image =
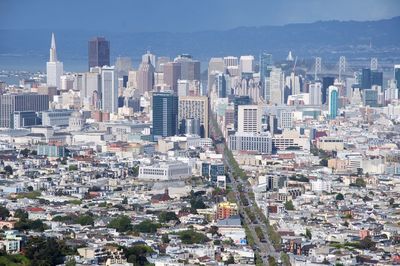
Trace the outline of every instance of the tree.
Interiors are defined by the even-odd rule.
[[[78,166],[76,165],[69,165],[68,169],[70,170],[68,171],[74,171],[78,170]]]
[[[5,207],[4,206],[0,206],[0,219],[3,220],[4,220],[10,216],[10,214],[9,210]]]
[[[185,230],[187,231],[182,231],[178,233],[180,240],[181,238],[182,243],[187,244],[203,244],[209,241],[209,239],[204,234],[196,232],[192,230]]]
[[[290,201],[286,201],[284,205],[285,209],[289,211],[291,211],[295,209],[293,204],[292,200],[288,200]]]
[[[228,260],[226,262],[227,265],[231,264],[235,264],[235,262],[234,258],[232,254],[230,254]]]
[[[162,243],[166,244],[170,242],[170,240],[168,234],[163,234],[161,239],[162,241]]]
[[[392,205],[393,205],[395,201],[394,198],[390,198],[389,200],[389,204]]]
[[[60,244],[55,238],[39,237],[31,237],[28,241],[25,247],[25,256],[31,260],[31,265],[57,265],[63,263],[63,259],[64,255],[62,252],[63,247]]]
[[[366,187],[366,183],[364,179],[360,177],[358,177],[355,182],[355,186],[360,187]]]
[[[7,175],[12,175],[13,174],[13,170],[11,166],[9,165],[8,165],[4,167],[4,171],[5,171]]]
[[[127,197],[124,197],[122,201],[122,204],[128,204],[128,200]]]
[[[170,212],[162,211],[164,212],[160,212],[158,215],[159,222],[164,223],[168,222],[172,220],[178,221],[179,219],[175,213],[176,212]]]
[[[132,173],[133,177],[137,177],[139,173],[139,166],[138,165],[133,167],[132,168]]]
[[[150,247],[146,245],[142,244],[138,244],[128,248],[124,247],[123,252],[129,263],[133,263],[133,265],[147,265],[148,263],[146,256],[147,257],[153,253],[154,253],[153,249]]]
[[[33,187],[32,186],[28,186],[27,189],[30,193],[31,192],[33,191]]]
[[[308,239],[312,239],[312,235],[311,231],[307,228],[306,231],[306,236]]]
[[[140,223],[134,226],[134,231],[142,233],[153,233],[157,232],[157,229],[161,227],[161,225],[157,223],[154,223],[150,220],[145,220]]]
[[[116,229],[119,232],[126,232],[130,230],[132,230],[132,226],[130,218],[124,215],[121,215],[115,218],[110,221],[107,227]]]
[[[323,166],[327,167],[328,165],[328,159],[324,158],[321,160],[320,161],[320,165]]]
[[[336,200],[339,201],[344,200],[344,197],[342,193],[338,193],[336,196]]]
[[[26,149],[20,150],[20,154],[24,156],[22,157],[26,157],[24,158],[28,157],[29,153],[30,153],[29,149],[25,148]]]
[[[28,213],[25,211],[21,209],[17,209],[14,213],[14,218],[17,218],[21,220],[25,220],[28,219]]]

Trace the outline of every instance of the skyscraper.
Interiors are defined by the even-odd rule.
[[[265,85],[265,78],[269,76],[269,72],[271,71],[272,65],[272,55],[264,52],[260,54],[260,63],[259,61],[260,67],[259,65],[260,73],[260,81],[263,88]]]
[[[147,51],[146,54],[142,55],[142,63],[146,63],[150,61],[150,62],[153,66],[155,69],[156,65],[156,57],[155,55],[150,53],[150,51]]]
[[[337,87],[333,86],[329,86],[328,92],[329,98],[328,107],[329,117],[330,119],[334,119],[337,117],[339,100],[339,92]]]
[[[370,89],[371,87],[371,69],[367,68],[363,69],[362,68],[361,83],[361,89]]]
[[[157,92],[153,94],[152,102],[153,112],[152,116],[153,118],[153,135],[156,139],[162,137],[173,136],[177,134],[178,130],[178,97],[172,92]]]
[[[118,89],[116,85],[115,71],[114,67],[104,66],[101,71],[101,87],[102,91],[101,95],[102,103],[102,111],[112,113],[117,113],[118,109]]]
[[[284,86],[285,86],[284,82],[285,78],[284,79],[284,74],[281,68],[276,68],[272,67],[269,73],[265,78],[264,93],[263,98],[273,104],[283,104]]]
[[[56,46],[55,38],[54,33],[52,33],[51,44],[49,60],[46,65],[47,73],[47,85],[50,86],[56,86],[59,90],[61,87],[61,82],[60,78],[63,73],[63,63],[58,61],[57,57]]]
[[[310,102],[310,105],[321,105],[321,97],[322,83],[320,82],[316,82],[309,85]]]
[[[261,111],[258,105],[240,105],[238,108],[238,132],[241,133],[259,133],[261,128]]]
[[[110,43],[103,37],[95,37],[88,42],[88,64],[89,68],[98,66],[101,67],[106,66],[110,66]]]
[[[154,67],[151,62],[151,58],[146,56],[147,60],[147,61],[141,63],[137,72],[137,87],[142,95],[146,92],[149,92],[153,90],[154,82]]]
[[[323,77],[322,83],[321,98],[322,104],[326,104],[327,100],[327,94],[329,86],[332,86],[334,83],[334,77]]]
[[[246,55],[248,56],[241,56],[240,59],[240,71],[242,74],[245,73],[253,73],[254,71],[254,56],[250,55]]]
[[[181,132],[185,132],[187,130],[183,127],[187,126],[187,120],[198,120],[200,123],[200,136],[208,138],[208,97],[204,96],[184,96],[179,98],[179,115],[178,119],[181,130]]]
[[[394,80],[395,78],[397,85],[397,87],[400,91],[400,65],[395,65],[394,68]]]
[[[176,93],[177,93],[177,83],[178,79],[181,79],[181,67],[180,63],[176,62],[169,62],[165,64],[164,65],[163,69],[164,73],[164,83],[168,86]]]
[[[24,94],[6,94],[0,95],[0,127],[5,128],[13,128],[14,126],[13,116],[15,112],[22,111],[32,111],[34,112],[48,110],[49,108],[49,95],[42,95],[30,93]]]
[[[185,55],[181,55],[174,59],[174,63],[175,62],[180,64],[181,75],[180,73],[180,79],[189,80],[200,80],[200,62],[196,60],[193,60],[191,56],[189,55],[183,54]]]
[[[247,95],[243,96],[235,96],[233,100],[234,106],[234,127],[236,131],[238,128],[238,107],[241,105],[247,105],[251,104],[251,100],[249,96]]]
[[[216,80],[217,92],[218,98],[226,98],[228,94],[227,89],[227,85],[226,78],[225,74],[224,74],[221,73],[216,76]]]

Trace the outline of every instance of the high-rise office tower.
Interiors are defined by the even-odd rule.
[[[261,128],[261,111],[259,106],[257,105],[241,105],[239,106],[238,107],[238,132],[241,133],[259,133]]]
[[[13,128],[14,126],[13,116],[15,112],[31,111],[35,112],[47,110],[49,109],[49,95],[42,95],[30,93],[25,94],[6,94],[0,95],[0,127],[5,128]]]
[[[280,129],[292,129],[293,127],[294,115],[293,111],[286,110],[282,110],[279,115],[279,125]]]
[[[234,56],[228,56],[223,58],[225,67],[238,67],[239,65],[238,57]]]
[[[329,98],[328,101],[328,107],[329,117],[330,119],[334,119],[337,117],[339,105],[339,92],[337,87],[333,86],[329,86],[328,91]]]
[[[216,89],[218,97],[219,98],[226,98],[228,94],[227,88],[227,84],[226,75],[221,73],[215,77],[216,79]]]
[[[98,66],[101,67],[106,66],[110,66],[110,43],[103,37],[95,37],[88,42],[88,64],[89,68]]]
[[[220,73],[225,73],[225,67],[223,58],[214,58],[214,57],[210,59],[208,67],[208,82],[207,84],[208,90],[212,90],[211,89],[214,85],[216,80],[215,79],[215,75],[219,74]]]
[[[177,81],[178,87],[177,96],[181,97],[182,96],[189,96],[189,93],[190,85],[189,81],[185,80],[179,80]]]
[[[115,71],[114,67],[104,66],[101,71],[101,87],[102,91],[101,95],[102,111],[112,113],[117,113],[118,111],[118,89],[116,85],[116,82]]]
[[[398,100],[399,98],[399,90],[397,87],[396,80],[389,80],[388,83],[388,87],[384,92],[385,96],[385,100],[386,102],[390,102],[393,100]]]
[[[253,73],[254,71],[254,56],[250,55],[245,55],[247,56],[241,56],[240,59],[240,70],[241,74],[246,73]]]
[[[272,104],[282,104],[283,102],[284,91],[285,81],[284,74],[281,68],[276,68],[272,67],[268,75],[268,76],[265,77],[264,92],[263,98],[267,101],[268,101]]]
[[[394,78],[396,81],[397,87],[400,91],[400,65],[395,65],[394,68]],[[399,97],[400,99],[400,94]]]
[[[310,101],[310,105],[321,105],[322,102],[321,97],[322,83],[317,81],[318,82],[312,83],[309,86]]]
[[[179,117],[178,117],[180,129],[181,132],[187,132],[186,128],[188,125],[187,120],[195,120],[199,121],[200,125],[200,136],[207,138],[208,136],[208,97],[204,96],[184,96],[179,98]]]
[[[153,126],[153,135],[156,139],[160,137],[175,136],[178,132],[178,97],[172,92],[153,92],[152,102],[153,112],[152,116]]]
[[[237,130],[238,128],[238,112],[239,106],[244,105],[249,105],[251,104],[251,100],[249,96],[247,95],[243,96],[234,96],[233,102],[234,104],[234,129]]]
[[[55,86],[60,89],[61,87],[61,82],[60,78],[63,73],[63,63],[59,61],[58,62],[57,56],[56,45],[54,33],[52,33],[51,44],[49,60],[46,65],[47,73],[47,85],[50,86]]]
[[[117,78],[121,78],[125,76],[128,76],[129,71],[133,70],[132,69],[132,61],[130,57],[117,57],[116,61],[115,62],[115,69]]]
[[[301,93],[301,81],[299,76],[295,75],[295,73],[293,72],[290,74],[291,75],[286,77],[286,86],[290,88],[291,89],[291,93],[292,95],[296,95]]]
[[[151,63],[151,61],[150,57],[146,57],[147,61],[141,63],[137,72],[137,87],[142,95],[146,92],[149,92],[153,90],[154,82],[154,67]]]
[[[371,85],[377,85],[383,87],[383,72],[377,71],[371,71]]]
[[[156,72],[163,72],[164,70],[164,64],[165,64],[171,61],[169,57],[163,56],[159,57],[158,56],[156,63],[156,67],[155,65]]]
[[[329,86],[331,86],[333,85],[335,80],[334,77],[323,77],[322,84],[321,96],[322,104],[326,104],[327,102],[327,98],[328,90]]]
[[[164,72],[164,83],[168,86],[176,93],[177,93],[177,83],[178,79],[181,79],[181,64],[177,62],[167,62],[169,63],[164,64],[163,68]]]
[[[180,77],[180,79],[191,80],[200,80],[200,62],[196,60],[193,60],[191,56],[189,55],[181,55],[174,59],[174,62],[179,63],[180,65],[181,72]]]
[[[361,82],[361,89],[370,89],[371,87],[371,69],[367,68],[363,68],[365,69],[362,69]]]
[[[85,74],[86,78],[86,84],[80,92],[81,101],[83,102],[83,106],[88,108],[90,109],[95,108],[93,109],[98,109],[100,105],[99,99],[99,95],[101,94],[102,77],[101,73],[100,73],[96,71],[92,72],[88,72]]]
[[[265,78],[268,77],[272,68],[272,55],[264,52],[260,54],[259,70],[260,68],[260,81],[263,88],[265,85]]]
[[[142,63],[146,63],[150,61],[150,62],[153,66],[154,68],[156,65],[156,57],[155,55],[150,53],[150,51],[147,51],[146,53],[142,55]]]
[[[377,107],[378,105],[378,94],[377,90],[373,89],[366,89],[362,91],[362,96],[363,104],[364,106]]]

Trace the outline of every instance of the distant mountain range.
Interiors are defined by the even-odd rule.
[[[80,69],[86,68],[87,48],[87,40],[94,36],[104,36],[110,40],[112,57],[120,56],[131,56],[136,62],[146,50],[150,50],[157,55],[164,55],[172,57],[182,53],[189,53],[203,62],[207,62],[210,57],[216,56],[250,54],[258,55],[262,50],[272,53],[275,59],[284,59],[290,50],[300,57],[322,56],[324,60],[336,60],[341,54],[354,58],[377,56],[395,61],[400,59],[400,17],[395,17],[390,19],[360,22],[352,21],[320,21],[312,23],[290,24],[283,26],[242,27],[224,31],[205,31],[189,33],[149,32],[142,33],[132,32],[101,32],[77,30],[55,30],[59,59],[63,61],[67,69],[69,64]],[[16,64],[43,69],[48,56],[48,52],[50,44],[51,30],[0,30],[0,69],[12,68]]]

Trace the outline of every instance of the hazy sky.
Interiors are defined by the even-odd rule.
[[[77,29],[113,31],[134,31],[139,32],[156,31],[187,32],[213,29],[217,30],[233,28],[242,26],[280,25],[289,23],[310,22],[321,20],[373,20],[387,18],[400,15],[400,0],[262,0],[0,0],[0,29]]]

